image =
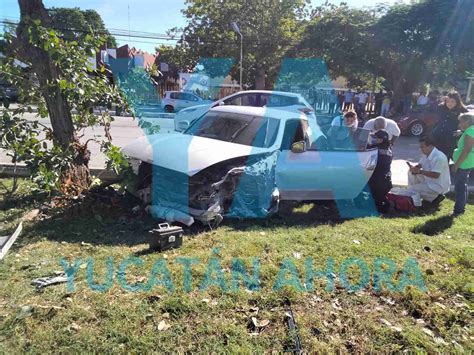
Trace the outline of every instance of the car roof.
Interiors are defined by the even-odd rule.
[[[301,97],[301,95],[297,93],[288,92],[282,91],[262,90],[243,90],[245,91],[240,91],[236,93],[229,95],[230,96],[237,95],[235,94],[250,93],[257,93],[275,95],[280,95],[294,97]]]
[[[307,119],[307,116],[302,112],[299,114],[295,112],[272,108],[260,107],[242,106],[224,105],[211,108],[209,112],[215,112],[232,113],[250,115],[254,116],[274,118],[282,120],[295,119]]]

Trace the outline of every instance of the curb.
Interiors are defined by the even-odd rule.
[[[0,166],[0,177],[29,177],[30,173],[29,169],[23,164],[19,164],[15,165],[11,163],[2,163]],[[111,182],[117,180],[118,176],[112,171],[107,170],[103,168],[91,167],[90,170],[91,176],[99,178],[106,182]]]

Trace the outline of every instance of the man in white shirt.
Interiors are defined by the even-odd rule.
[[[358,99],[359,109],[361,112],[365,112],[365,108],[367,103],[368,95],[367,93],[363,91],[357,95]]]
[[[419,164],[415,166],[411,166],[408,175],[408,193],[418,194],[421,199],[431,202],[436,199],[442,199],[443,195],[449,192],[451,183],[450,178],[449,164],[446,155],[433,146],[433,142],[427,137],[420,138],[420,148],[423,154],[422,158],[420,159]]]
[[[371,133],[375,132],[374,125],[375,121],[380,118],[384,119],[387,124],[385,129],[389,135],[389,139],[392,145],[393,145],[396,140],[397,140],[401,133],[397,123],[393,120],[386,118],[382,116],[377,117],[369,120],[365,123],[363,128],[371,131]]]

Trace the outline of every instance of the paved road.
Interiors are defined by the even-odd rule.
[[[394,160],[392,165],[393,181],[395,185],[406,185],[407,181],[407,170],[406,160],[413,162],[417,162],[421,154],[418,147],[417,139],[412,137],[400,137],[397,141],[394,148]],[[136,138],[144,135],[143,130],[138,126],[137,121],[129,117],[121,117],[117,116],[111,126],[111,132],[114,144],[122,148]],[[98,144],[90,141],[89,146],[92,158],[90,163],[90,167],[97,168],[105,167],[105,158],[101,152]],[[174,123],[172,118],[145,118],[149,121],[160,125],[162,133],[168,133],[174,131]],[[103,137],[103,131],[100,127],[90,128],[85,130],[82,140],[84,141],[94,137]],[[11,161],[4,151],[0,151],[0,163],[9,163]],[[41,122],[49,126],[49,119],[40,119]],[[28,118],[35,119],[35,114],[26,114]]]
[[[130,117],[125,117],[115,116],[115,120],[111,125],[111,134],[113,138],[113,143],[121,148],[126,145],[136,138],[144,135],[142,128],[139,127],[137,121]],[[100,151],[100,145],[92,141],[88,144],[91,151],[91,158],[90,166],[94,168],[99,168],[105,166],[105,157]],[[162,133],[167,133],[174,132],[174,120],[171,118],[146,118],[146,120],[159,125]],[[80,139],[84,142],[95,137],[99,138],[104,137],[103,127],[95,127],[93,128],[89,128],[84,131],[84,136]],[[0,150],[0,163],[10,163],[11,161],[4,151]],[[50,127],[49,118],[44,119],[39,119],[39,121],[45,125]],[[25,114],[26,117],[30,119],[37,119],[35,114]]]

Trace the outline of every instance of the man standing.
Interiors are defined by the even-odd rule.
[[[380,90],[375,96],[375,113],[377,116],[381,115],[382,102],[384,98],[384,95],[382,90]]]
[[[368,95],[365,91],[361,91],[357,96],[358,96],[358,100],[359,112],[361,114],[365,113],[368,96]]]
[[[410,194],[418,194],[421,199],[431,202],[435,200],[441,201],[444,197],[443,195],[449,192],[451,183],[450,179],[449,164],[446,155],[436,148],[430,138],[423,136],[420,140],[420,148],[423,154],[422,158],[416,166],[410,166],[408,177],[408,187],[407,192]]]
[[[352,104],[353,98],[353,94],[350,88],[344,95],[344,111],[346,111],[350,110]]]
[[[335,113],[336,112],[336,108],[338,101],[338,97],[335,91],[336,90],[332,90],[330,94],[329,101],[329,114],[331,115]]]
[[[397,123],[394,120],[390,119],[380,116],[377,117],[369,120],[365,123],[363,128],[371,131],[371,133],[375,133],[377,131],[375,128],[375,121],[378,119],[382,119],[386,122],[385,131],[388,133],[389,137],[390,144],[393,145],[400,135],[401,133]]]

